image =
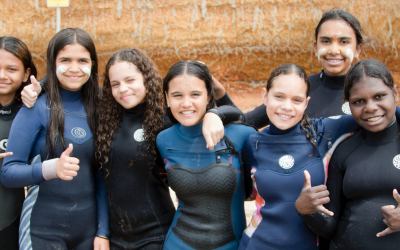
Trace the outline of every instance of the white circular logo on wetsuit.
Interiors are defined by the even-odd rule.
[[[400,154],[396,155],[393,159],[393,165],[398,169],[400,169]]]
[[[284,168],[285,169],[289,169],[293,167],[295,162],[293,157],[290,155],[284,155],[286,156],[282,156],[279,160],[279,163],[280,167]]]
[[[327,118],[333,119],[337,120],[335,119],[339,119],[343,116],[339,115],[337,116],[331,116]]]
[[[72,129],[71,132],[72,135],[77,138],[84,138],[86,136],[86,132],[83,128],[77,127],[76,127]]]
[[[4,150],[5,151],[7,146],[8,140],[9,139],[4,139],[0,141],[0,149]]]
[[[144,131],[143,129],[140,129],[136,130],[133,136],[136,141],[140,142],[144,141]]]
[[[349,102],[347,102],[343,104],[342,107],[342,111],[343,113],[348,115],[352,114],[350,109]]]

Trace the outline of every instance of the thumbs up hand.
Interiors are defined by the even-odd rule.
[[[311,187],[311,177],[308,171],[304,170],[305,180],[303,188],[298,198],[295,203],[296,210],[302,214],[312,214],[318,212],[324,213],[329,216],[333,216],[334,213],[325,208],[323,205],[329,203],[330,199],[329,198],[329,192],[327,189],[326,185],[322,185]]]
[[[385,230],[377,234],[377,237],[381,237],[390,234],[394,232],[400,231],[400,196],[396,188],[393,191],[393,196],[395,200],[396,200],[398,204],[398,205],[397,209],[394,205],[389,205],[381,207],[381,211],[384,217],[384,218],[383,222],[389,227],[385,229]]]
[[[77,176],[77,172],[79,169],[79,159],[74,157],[70,157],[71,151],[72,153],[73,148],[72,144],[69,144],[69,146],[61,155],[56,164],[56,171],[57,175],[60,179],[69,181],[73,179],[73,177]]]
[[[41,92],[41,87],[39,83],[34,76],[31,76],[30,79],[31,80],[31,84],[24,87],[24,88],[21,93],[21,97],[22,101],[25,105],[25,106],[29,108],[33,107],[35,103],[39,93]]]

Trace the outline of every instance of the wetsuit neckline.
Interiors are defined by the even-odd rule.
[[[61,87],[60,88],[60,92],[62,101],[65,102],[75,102],[80,100],[81,98],[81,89],[77,91],[70,91],[65,89]]]
[[[143,103],[141,103],[130,109],[124,109],[124,114],[129,115],[140,115],[144,113],[146,108],[146,105],[144,101]]]
[[[181,124],[179,124],[179,131],[184,135],[188,137],[196,137],[202,135],[202,128],[203,122],[200,122],[199,124],[192,126],[184,126]]]
[[[320,75],[321,83],[322,84],[327,87],[333,89],[344,89],[344,84],[345,76],[347,75],[337,76],[332,76],[328,74],[323,70],[322,71]]]
[[[286,134],[292,131],[298,127],[300,123],[300,122],[292,127],[288,129],[284,130],[282,130],[278,128],[271,122],[270,121],[270,125],[268,129],[268,133],[272,135],[281,135]]]
[[[395,121],[385,129],[381,131],[377,132],[371,132],[364,129],[363,128],[363,133],[365,140],[368,144],[372,144],[376,145],[388,143],[396,139],[398,136],[400,132],[400,125],[395,118]]]
[[[19,103],[15,98],[13,101],[8,104],[4,106],[0,104],[0,119],[4,120],[5,119],[7,120],[9,117],[15,115],[18,111],[20,107]]]

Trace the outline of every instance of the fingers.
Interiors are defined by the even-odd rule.
[[[317,207],[317,211],[326,214],[324,215],[333,216],[334,214],[334,213],[324,207],[324,206],[321,205]]]
[[[61,157],[65,156],[63,157],[70,157],[68,156],[72,153],[73,147],[74,146],[70,143],[67,149],[62,153]]]
[[[14,153],[10,152],[6,152],[8,153],[0,153],[0,159],[5,157],[10,156]]]
[[[37,93],[40,93],[41,92],[41,88],[40,84],[33,75],[30,78],[33,89],[31,89]]]
[[[394,189],[393,192],[393,196],[396,201],[397,201],[399,206],[400,206],[400,195],[397,190],[398,189]]]
[[[207,146],[206,147],[211,150],[215,149],[214,148],[214,143],[212,138],[211,135],[204,135],[206,142]]]
[[[307,188],[311,187],[311,177],[308,171],[306,170],[304,171],[305,179],[305,180],[303,188]]]
[[[377,237],[381,237],[392,233],[395,231],[391,230],[393,229],[387,228],[385,230],[381,232],[376,235]]]

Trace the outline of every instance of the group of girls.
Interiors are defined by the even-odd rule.
[[[47,52],[47,75],[43,85],[43,94],[36,98],[42,88],[35,79],[36,73],[28,48],[18,39],[3,37],[0,44],[0,96],[2,124],[14,119],[11,129],[5,127],[4,138],[8,138],[7,153],[1,171],[1,181],[0,240],[9,249],[18,249],[16,237],[19,228],[19,249],[221,249],[378,249],[396,249],[399,242],[400,220],[398,186],[400,163],[398,134],[400,128],[396,118],[400,113],[396,108],[397,92],[390,71],[381,63],[373,59],[361,61],[351,66],[353,59],[360,55],[363,43],[360,24],[354,16],[341,10],[331,10],[323,15],[315,31],[315,53],[324,69],[321,73],[308,77],[302,68],[294,64],[284,64],[273,70],[262,93],[263,105],[244,115],[237,109],[205,65],[199,62],[185,61],[175,63],[162,81],[153,62],[142,52],[136,49],[123,49],[111,57],[106,66],[102,90],[99,96],[97,68],[98,63],[94,44],[89,35],[81,29],[64,29],[51,38]],[[247,228],[244,213],[245,198],[256,199],[257,208]],[[168,185],[176,192],[180,204],[176,211],[170,198]],[[29,81],[33,82],[23,91],[26,107],[21,107],[20,92]],[[27,195],[21,211],[23,188],[27,186]],[[269,126],[260,132],[249,126],[262,127]],[[231,123],[238,120],[248,124]]]

